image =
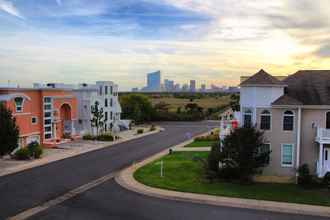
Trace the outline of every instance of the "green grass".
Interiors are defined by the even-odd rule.
[[[213,144],[217,142],[215,141],[195,141],[191,143],[185,146],[185,147],[189,148],[202,147],[211,147],[212,145]]]
[[[201,163],[193,160],[194,157],[199,156],[197,157],[207,158],[208,152],[175,152],[171,155],[168,155],[137,170],[134,174],[136,180],[146,185],[154,187],[179,191],[213,195],[263,200],[308,204],[330,206],[330,192],[325,189],[313,189],[307,190],[293,184],[264,184],[258,183],[250,185],[242,185],[231,183],[220,182],[210,183],[202,179],[203,170]],[[164,160],[164,177],[160,178],[160,168],[159,161]]]

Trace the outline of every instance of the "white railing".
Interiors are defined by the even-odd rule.
[[[322,140],[330,140],[330,129],[320,128],[318,128],[317,131],[317,139]]]

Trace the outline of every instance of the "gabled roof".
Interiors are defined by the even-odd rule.
[[[272,85],[281,86],[285,86],[285,83],[284,83],[266,72],[262,69],[261,70],[241,83],[240,86],[274,86]]]
[[[301,102],[304,105],[330,105],[330,70],[306,70],[302,71],[299,71],[294,74],[287,77],[283,82],[288,85],[285,92],[286,96],[291,97],[290,99],[286,97],[281,100],[277,100],[274,102],[286,101],[286,103],[294,103],[294,100]]]
[[[271,104],[276,106],[286,105],[303,105],[303,103],[298,100],[294,98],[289,96],[289,95],[286,94],[280,97]]]

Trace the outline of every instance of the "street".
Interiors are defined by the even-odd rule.
[[[131,141],[100,150],[53,163],[19,173],[0,178],[0,219],[4,219],[17,214],[25,210],[42,204],[80,186],[110,173],[115,172],[133,163],[186,140],[187,131],[193,135],[205,132],[213,125],[218,124],[207,122],[194,122],[190,123],[165,123],[161,125],[167,130],[160,133]],[[148,197],[128,191],[120,187],[113,179],[103,184],[34,216],[30,219],[156,219],[261,219],[322,219],[322,218],[283,214],[231,208],[171,201]]]

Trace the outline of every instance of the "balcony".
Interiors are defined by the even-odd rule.
[[[323,128],[319,128],[317,129],[316,142],[320,143],[329,144],[330,144],[330,129]]]

